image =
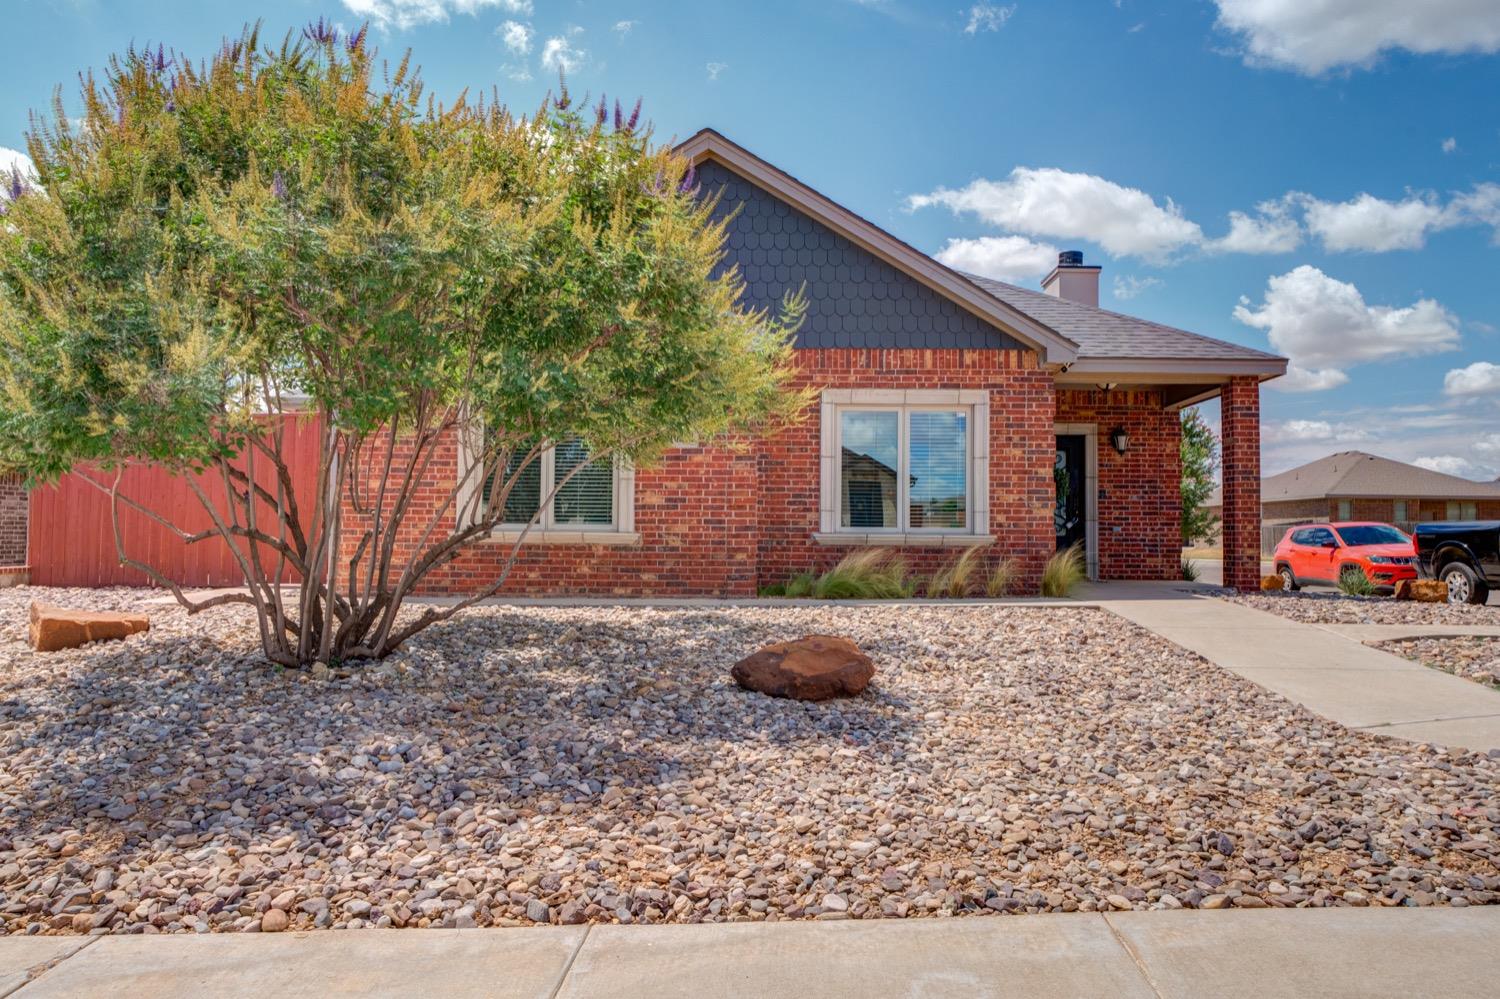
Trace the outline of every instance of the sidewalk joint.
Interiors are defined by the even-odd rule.
[[[591,933],[594,924],[585,924],[584,931],[574,949],[560,972],[556,983],[549,993],[549,999],[555,999],[560,994],[573,965]]]
[[[1124,936],[1120,932],[1111,919],[1109,912],[1102,912],[1101,916],[1116,941],[1130,957],[1148,986],[1159,999],[1166,999],[1165,995],[1152,976],[1143,958]]]
[[[69,960],[94,944],[108,934],[100,934],[87,937],[84,943],[65,954],[50,961],[28,968],[26,979],[11,989],[0,993],[0,999],[13,995],[35,983],[43,977],[48,971]]]

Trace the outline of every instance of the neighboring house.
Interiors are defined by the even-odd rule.
[[[1273,545],[1290,525],[1327,520],[1354,520],[1388,522],[1408,531],[1416,522],[1488,519],[1500,519],[1500,482],[1478,482],[1359,451],[1347,451],[1334,454],[1261,480],[1261,507],[1265,538]],[[1211,511],[1220,514],[1221,498],[1217,493],[1208,500]]]
[[[4,573],[6,569],[16,570],[25,565],[27,560],[28,516],[28,497],[20,478],[12,474],[0,474],[0,573],[8,578],[15,573]]]
[[[743,274],[745,305],[775,308],[785,292],[805,289],[809,309],[795,340],[801,381],[819,393],[802,423],[741,449],[682,445],[651,468],[619,465],[570,482],[528,535],[504,592],[744,596],[805,570],[827,567],[856,547],[897,548],[916,573],[930,572],[970,546],[983,546],[989,562],[1016,557],[1024,588],[1034,587],[1043,562],[1063,543],[1082,542],[1092,574],[1105,580],[1179,577],[1179,407],[1215,397],[1222,400],[1223,465],[1232,503],[1226,513],[1226,578],[1231,585],[1252,586],[1258,577],[1259,385],[1285,371],[1284,358],[1097,308],[1099,267],[1082,266],[1081,254],[1065,253],[1039,292],[952,271],[709,129],[679,147],[695,163],[704,194],[723,192],[719,213],[736,213],[727,233],[727,261]],[[519,528],[502,530],[433,572],[428,589],[458,593],[492,581],[506,560]],[[576,444],[553,453],[508,498],[519,523],[536,511],[538,497],[583,456]],[[431,483],[434,497],[446,491],[472,458],[458,440]]]

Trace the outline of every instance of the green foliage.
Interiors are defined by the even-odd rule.
[[[915,588],[908,578],[905,560],[889,551],[880,549],[863,549],[847,555],[835,566],[817,578],[812,584],[811,596],[818,599],[890,599],[910,596]]]
[[[993,567],[985,584],[985,592],[988,597],[997,598],[1008,596],[1014,587],[1019,575],[1019,564],[1015,558],[1006,558]]]
[[[983,552],[982,546],[974,546],[965,550],[953,561],[939,570],[925,585],[925,594],[930,597],[962,598],[972,595],[976,585],[976,574],[980,571]]]
[[[1041,581],[1041,593],[1042,597],[1059,598],[1068,597],[1075,586],[1087,578],[1087,570],[1084,552],[1081,544],[1075,544],[1054,554],[1044,564]]]
[[[1213,538],[1218,531],[1219,519],[1210,513],[1204,504],[1215,489],[1214,475],[1219,465],[1219,442],[1212,429],[1204,420],[1198,408],[1183,409],[1181,416],[1181,529],[1183,545],[1189,545]]]
[[[1362,568],[1352,566],[1341,570],[1337,582],[1338,589],[1347,596],[1371,596],[1376,594],[1377,589]]]
[[[1200,577],[1200,569],[1197,563],[1192,559],[1183,559],[1181,563],[1181,578],[1185,581],[1197,581]]]
[[[250,28],[207,60],[131,50],[83,79],[79,107],[34,120],[28,143],[38,186],[6,204],[0,231],[0,463],[46,481],[83,462],[157,461],[175,469],[220,470],[242,487],[217,509],[219,534],[239,544],[269,656],[291,665],[390,652],[414,627],[392,628],[403,598],[423,575],[498,522],[512,481],[502,481],[512,452],[578,438],[595,461],[649,462],[676,441],[728,441],[800,414],[807,397],[787,389],[799,299],[774,316],[742,308],[737,270],[719,272],[726,222],[713,220],[714,198],[699,197],[687,163],[643,126],[575,105],[564,88],[530,116],[518,117],[497,100],[429,99],[407,57],[387,68],[364,41],[319,29],[270,47]],[[253,526],[244,463],[252,456],[281,472],[280,445],[260,414],[281,408],[285,393],[304,395],[327,427],[316,503],[297,512],[265,494],[277,522]],[[439,513],[409,502],[433,453],[456,435],[483,443]],[[294,608],[282,608],[266,559],[308,577]],[[345,496],[366,519],[334,517],[336,496]],[[389,541],[401,531],[424,542],[404,556]],[[394,462],[383,444],[397,434],[411,444]],[[418,628],[452,613],[429,609],[416,619]],[[502,473],[490,494],[463,485],[487,480]],[[386,481],[378,496],[357,490]]]
[[[784,596],[795,598],[811,597],[818,578],[817,575],[812,572],[805,572],[792,577],[784,586]]]

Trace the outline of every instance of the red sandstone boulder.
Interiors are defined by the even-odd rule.
[[[1279,574],[1262,576],[1260,582],[1260,589],[1264,592],[1275,592],[1283,590],[1285,581]]]
[[[856,695],[863,691],[874,675],[874,664],[855,644],[845,639],[830,636],[810,635],[794,641],[772,644],[737,662],[732,668],[733,679],[743,688],[772,696],[808,701],[821,701],[836,697]]]
[[[1410,592],[1410,598],[1416,602],[1437,603],[1445,603],[1448,598],[1448,584],[1441,580],[1434,580],[1418,579],[1411,581]]]
[[[52,607],[33,602],[30,607],[30,643],[38,651],[46,652],[77,647],[89,642],[122,639],[130,635],[149,630],[149,620],[145,615],[108,612],[79,611]]]

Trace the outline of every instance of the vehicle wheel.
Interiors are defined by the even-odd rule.
[[[1455,604],[1482,604],[1488,600],[1488,589],[1479,579],[1476,573],[1466,563],[1454,562],[1442,569],[1441,578],[1448,586],[1448,602]]]
[[[1299,585],[1294,574],[1288,565],[1283,564],[1278,567],[1278,572],[1283,582],[1283,589],[1287,591],[1296,591],[1300,589]]]

